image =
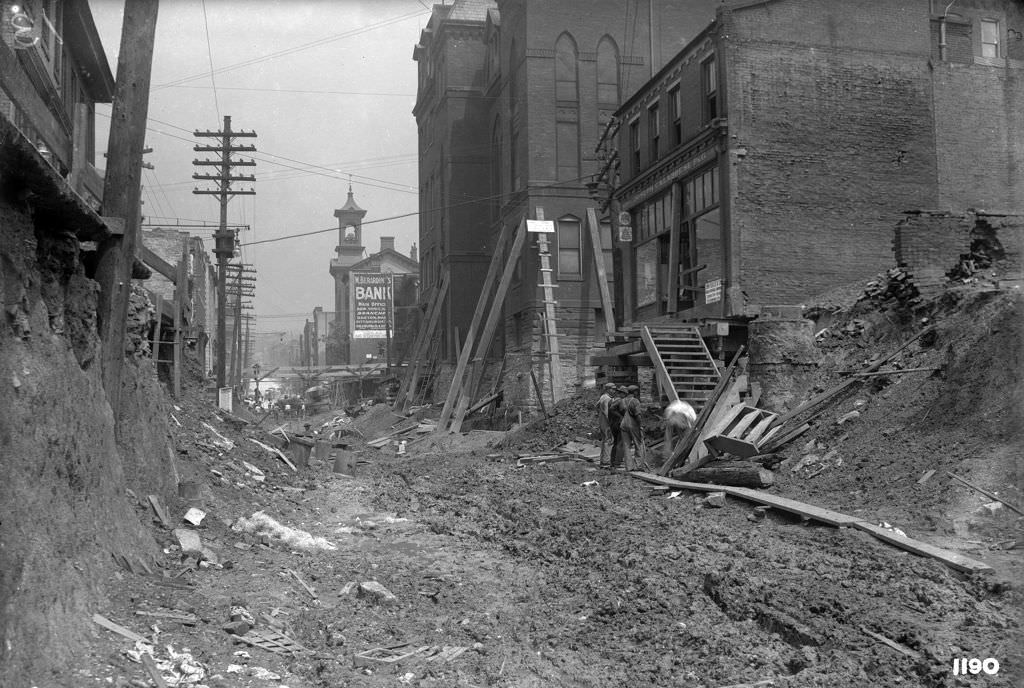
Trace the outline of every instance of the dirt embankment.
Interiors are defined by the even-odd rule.
[[[129,357],[125,371],[125,404],[130,410],[115,440],[114,418],[101,385],[96,316],[96,283],[86,277],[76,237],[62,227],[31,216],[13,196],[17,182],[8,177],[0,205],[0,299],[4,307],[0,338],[0,686],[53,685],[60,667],[69,666],[95,631],[88,618],[106,596],[102,582],[113,569],[112,553],[153,556],[157,548],[125,499],[127,485],[148,494],[162,494],[177,489],[167,465],[166,419],[149,362]]]

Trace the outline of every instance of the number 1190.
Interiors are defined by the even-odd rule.
[[[953,675],[966,675],[968,674],[977,675],[982,672],[986,674],[993,675],[997,674],[999,670],[999,662],[993,658],[987,658],[983,660],[978,658],[961,658],[953,658]]]

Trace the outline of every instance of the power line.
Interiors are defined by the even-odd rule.
[[[327,90],[312,90],[277,88],[235,87],[219,86],[220,91],[242,91],[318,95],[334,95],[380,97],[401,97],[414,98],[417,94],[411,93],[370,92]],[[212,88],[207,86],[182,84],[169,86],[166,88],[199,89],[203,90]]]
[[[416,11],[371,24],[355,29],[290,48],[240,62],[214,70],[184,77],[162,84],[154,86],[152,90],[157,90],[190,82],[215,73],[224,73],[306,50],[377,29],[414,17],[418,17],[423,14],[421,10]]]
[[[209,73],[213,91],[214,98],[217,117],[219,121],[221,117],[216,83],[214,75],[215,73],[212,56],[212,49],[209,32],[209,28],[205,0],[201,0],[208,54],[210,69]]]
[[[417,211],[376,219],[363,221],[361,226],[406,218],[414,216],[486,201],[501,198],[504,194],[494,194],[421,211]],[[336,225],[329,228],[261,240],[242,243],[241,246],[250,246],[281,241],[290,239],[299,238],[336,231],[340,228]],[[533,187],[535,189],[555,188],[597,176],[593,174],[586,174],[573,179],[559,181]]]

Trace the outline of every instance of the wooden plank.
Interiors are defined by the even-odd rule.
[[[747,458],[758,455],[759,451],[757,445],[746,440],[736,438],[725,435],[715,435],[703,440],[706,446],[713,449],[717,452],[725,452],[743,458]]]
[[[670,232],[668,266],[668,298],[667,313],[676,313],[678,309],[679,264],[682,202],[681,197],[681,183],[677,181],[672,184],[671,191]]]
[[[287,569],[287,571],[303,588],[313,599],[318,599],[318,596],[315,590],[303,580],[299,574],[293,569]]]
[[[93,622],[134,642],[139,642],[150,643],[149,639],[127,628],[116,623],[97,613],[95,613],[92,618]]]
[[[484,280],[466,336],[467,345],[463,346],[460,350],[454,375],[441,413],[437,425],[438,430],[446,429],[461,390],[466,369],[471,354],[472,342],[475,338],[477,329],[491,300],[491,291],[498,276],[505,246],[512,231],[512,225],[505,225],[496,243],[489,268]],[[525,219],[517,226],[522,230],[518,233],[525,233]]]
[[[890,375],[921,372],[933,372],[942,369],[941,365],[934,367],[925,367],[891,370],[882,370],[870,372],[860,372],[850,373],[855,377],[868,377]]]
[[[155,514],[156,514],[164,528],[169,530],[173,528],[173,524],[171,523],[167,514],[157,495],[148,495],[147,498]]]
[[[588,208],[586,212],[590,233],[592,252],[594,256],[599,292],[605,324],[606,337],[615,332],[614,307],[608,286],[608,278],[604,261],[604,250],[600,233],[600,228],[594,208]],[[614,243],[614,238],[609,238]]]
[[[429,362],[424,354],[433,338],[433,334],[437,324],[448,289],[449,279],[449,274],[445,271],[440,285],[433,296],[427,313],[427,317],[417,334],[410,359],[410,365],[406,374],[403,378],[394,406],[394,410],[405,410],[411,402],[415,393],[420,371],[425,363]]]
[[[657,379],[663,392],[668,398],[669,402],[678,401],[679,397],[672,380],[668,372],[648,327],[645,326],[641,328],[641,337],[647,350],[653,364]]]
[[[741,403],[739,404],[743,409],[741,416],[732,427],[726,426],[725,434],[732,438],[741,439],[748,428],[760,419],[760,410]]]
[[[930,469],[923,474],[921,478],[917,482],[917,484],[922,485],[924,484],[935,474],[936,470],[934,469]]]
[[[754,489],[683,481],[643,472],[632,472],[632,476],[650,483],[671,487],[704,492],[721,491],[727,494],[764,504],[835,526],[851,526],[860,519],[827,509],[821,508]]]
[[[1019,514],[1024,515],[1024,511],[994,494],[987,491],[971,483],[959,476],[947,471],[947,475],[982,494],[1004,505]]]
[[[762,437],[767,430],[778,418],[776,414],[762,411],[763,417],[755,426],[744,438],[748,442],[757,444],[758,440]]]
[[[162,675],[152,655],[142,651],[140,658],[142,664],[157,688],[167,688],[167,684],[163,679]]]
[[[497,324],[502,312],[502,305],[512,279],[516,263],[525,243],[527,234],[525,218],[520,223],[514,239],[493,299],[493,306],[490,310],[473,358],[481,362],[489,349]],[[462,379],[462,395],[459,399],[458,406],[452,420],[450,432],[458,432],[470,401],[469,389],[475,385],[475,381]],[[467,336],[462,356],[468,359],[468,352],[473,348],[471,339]],[[437,427],[442,427],[443,423],[440,419]]]
[[[876,537],[907,551],[924,556],[932,557],[957,570],[970,573],[985,572],[993,570],[990,566],[984,563],[945,549],[940,548],[911,538],[899,535],[883,527],[861,520],[857,520],[852,524],[855,528],[870,533]]]
[[[810,429],[809,423],[805,423],[784,433],[782,431],[782,425],[777,426],[770,431],[764,440],[759,445],[760,449],[762,453],[771,453]]]
[[[861,625],[860,630],[865,634],[901,653],[916,660],[921,659],[921,654],[882,635],[872,632]]]
[[[178,275],[176,268],[150,249],[140,240],[137,247],[140,260],[148,266],[167,279],[173,284],[177,283]]]

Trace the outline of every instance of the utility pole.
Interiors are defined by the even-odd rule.
[[[223,130],[218,132],[206,131],[195,131],[194,136],[220,139],[220,145],[195,145],[194,152],[220,153],[220,160],[193,160],[194,165],[220,167],[217,174],[193,174],[193,179],[216,182],[218,189],[194,189],[193,194],[219,195],[220,211],[219,229],[214,233],[215,244],[214,253],[217,257],[218,273],[217,296],[218,300],[216,370],[218,388],[225,387],[226,369],[226,272],[228,260],[234,255],[235,232],[227,228],[227,203],[233,195],[255,195],[255,189],[231,189],[231,182],[255,182],[254,175],[232,175],[231,168],[241,166],[255,166],[255,160],[232,160],[232,154],[238,152],[249,152],[257,150],[254,145],[234,144],[233,139],[240,137],[257,137],[256,132],[231,131],[231,116],[224,116]]]
[[[116,421],[118,414],[132,269],[136,251],[141,195],[141,170],[145,136],[158,5],[158,0],[126,0],[109,137],[108,160],[103,193],[103,216],[123,219],[123,234],[116,234],[101,242],[98,248],[98,262],[95,275],[100,287],[98,305],[103,385]]]

